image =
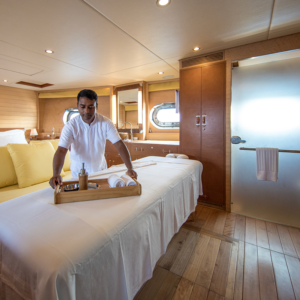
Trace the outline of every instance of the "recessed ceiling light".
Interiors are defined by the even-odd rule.
[[[51,50],[45,50],[46,53],[51,54],[55,52]]]
[[[170,0],[157,0],[157,5],[160,6],[167,6],[170,2]]]
[[[5,79],[2,81],[7,82],[9,81]]]
[[[162,72],[157,73],[160,75],[164,74],[164,72],[160,71]]]
[[[195,47],[194,46],[193,51],[197,51],[201,49],[200,47]]]

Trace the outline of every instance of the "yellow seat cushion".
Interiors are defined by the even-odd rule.
[[[8,151],[7,146],[2,146],[4,147],[0,147],[0,164],[1,168],[0,177],[0,188],[17,184],[17,178],[12,159]]]
[[[63,168],[64,172],[69,171],[70,171],[71,160],[70,157],[70,151],[68,150],[67,154],[66,154],[64,163]],[[31,140],[30,142],[31,144],[45,142],[49,141],[53,146],[55,150],[56,151],[58,147],[59,139],[54,139],[56,140],[46,140],[48,141],[42,140]]]
[[[18,181],[19,188],[24,188],[36,184],[47,181],[53,176],[53,168],[52,170],[53,159],[55,152],[53,147],[50,142],[43,142],[45,143],[29,144],[8,144],[7,147],[13,162]],[[61,177],[65,175],[62,170]]]
[[[18,185],[14,185],[6,187],[0,189],[0,203],[5,202],[12,199],[31,193],[36,191],[50,187],[48,180],[47,182],[45,182],[34,185],[25,188],[19,189]],[[69,171],[65,173],[64,181],[72,178],[72,176],[71,171]]]

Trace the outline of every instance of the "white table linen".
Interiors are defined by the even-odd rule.
[[[171,239],[194,210],[197,203],[198,196],[202,194],[201,176],[202,164],[197,161],[157,157],[148,157],[139,161],[144,162],[152,161],[156,164],[138,168],[138,180],[142,186],[142,195],[129,197],[53,205],[53,191],[50,187],[0,204],[0,295],[6,295],[6,300],[15,299],[61,300],[90,299],[125,300],[132,299],[145,281],[151,278],[157,260],[164,254]],[[113,166],[112,171],[119,175],[123,175],[122,166]],[[102,174],[102,178],[109,177]]]

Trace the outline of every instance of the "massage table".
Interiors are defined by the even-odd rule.
[[[142,195],[137,196],[54,205],[52,188],[47,188],[0,204],[0,281],[0,299],[13,300],[23,299],[52,300],[81,300],[85,299],[124,300],[132,299],[146,281],[150,279],[157,261],[165,252],[169,242],[196,207],[198,196],[202,194],[201,176],[202,172],[202,163],[192,160],[157,157],[147,157],[134,162],[134,167],[138,173],[138,180],[142,186]],[[110,172],[121,175],[126,171],[123,164],[93,174],[93,178],[106,178]]]

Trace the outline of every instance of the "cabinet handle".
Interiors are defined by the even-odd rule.
[[[196,125],[198,126],[202,124],[200,124],[201,120],[201,116],[200,115],[196,115]]]
[[[163,148],[162,152],[165,153],[172,153],[172,151],[170,150],[165,151]]]
[[[142,147],[140,151],[144,151],[144,149]]]
[[[138,151],[137,148],[134,150]]]

